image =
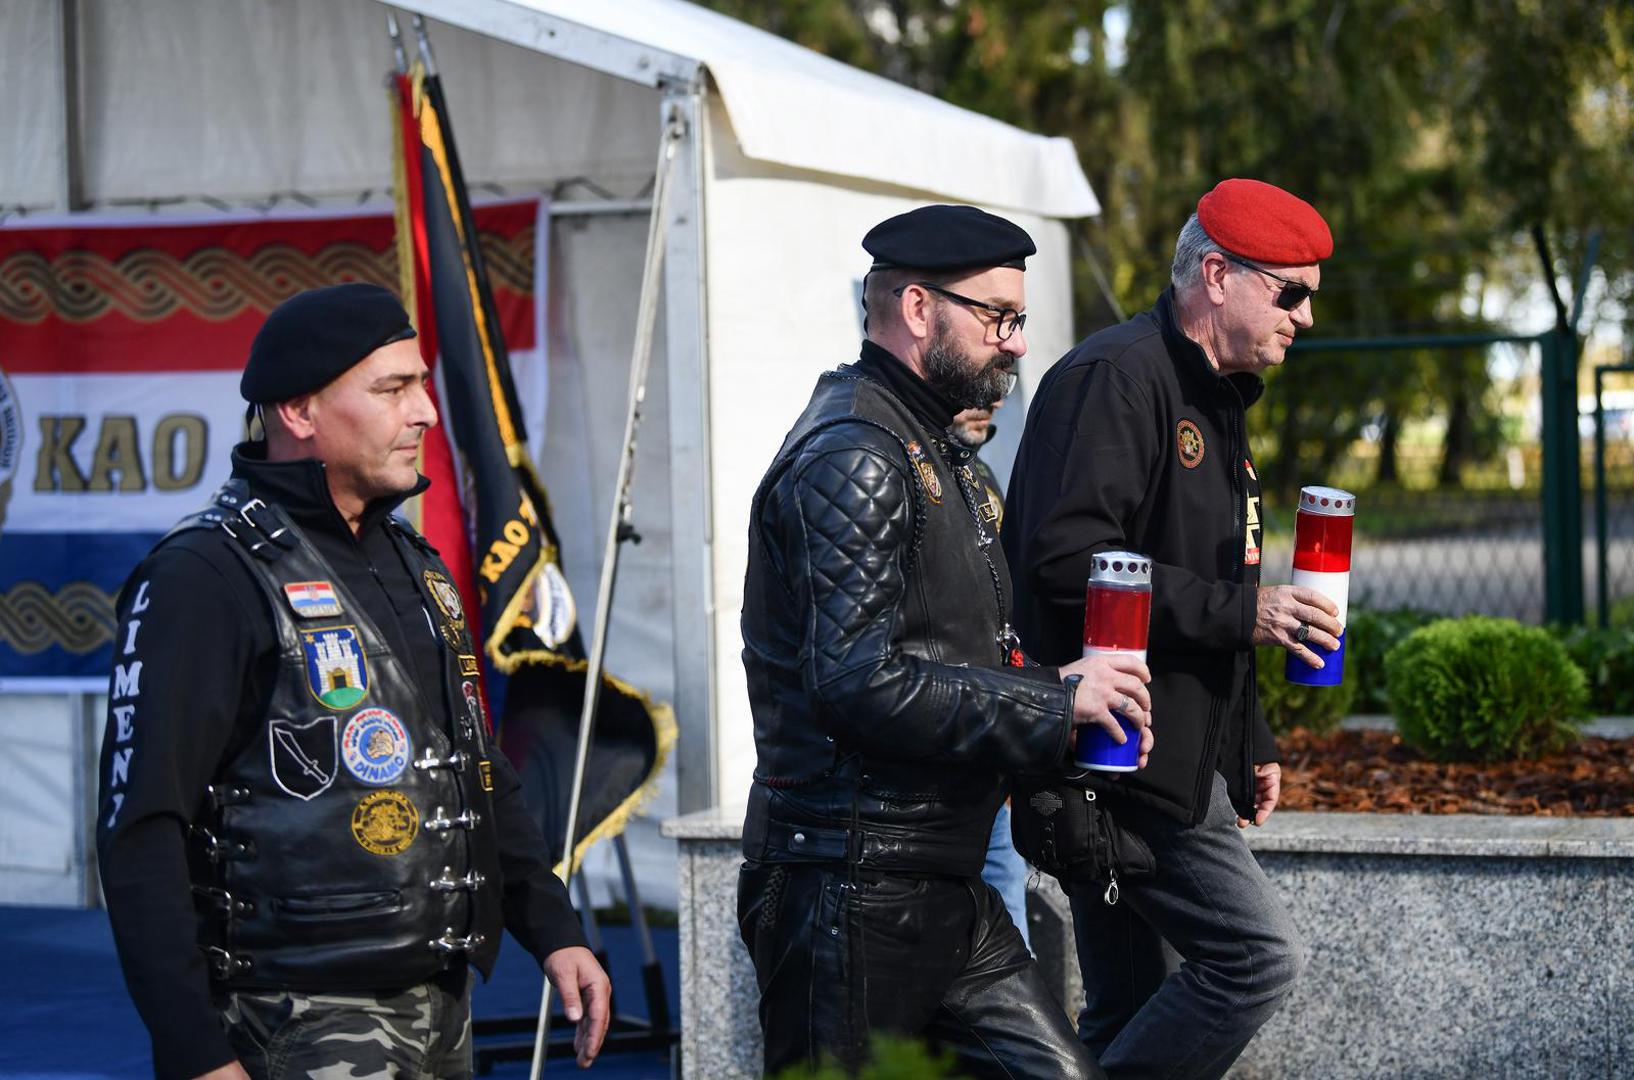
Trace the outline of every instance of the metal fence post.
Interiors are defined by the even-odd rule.
[[[1577,351],[1575,335],[1563,326],[1539,335],[1542,382],[1543,507],[1546,619],[1563,624],[1581,624],[1584,614],[1582,540],[1581,456],[1577,426]]]

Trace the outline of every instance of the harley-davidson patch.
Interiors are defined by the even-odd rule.
[[[358,803],[351,815],[351,830],[357,843],[372,854],[384,856],[394,856],[400,854],[410,846],[417,834],[419,825],[419,814],[413,804],[405,795],[395,790],[385,790],[369,793]]]
[[[1177,425],[1176,433],[1178,454],[1182,465],[1189,469],[1196,468],[1203,461],[1206,449],[1202,433],[1196,423],[1188,419],[1181,419]]]
[[[286,719],[273,719],[268,726],[270,769],[275,782],[285,793],[308,802],[327,789],[335,779],[337,762],[336,718],[322,717],[301,725]]]
[[[1063,808],[1064,802],[1054,791],[1042,790],[1033,795],[1028,804],[1042,816],[1049,817]]]

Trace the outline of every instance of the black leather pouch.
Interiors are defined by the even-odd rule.
[[[1117,902],[1122,881],[1135,880],[1155,873],[1155,859],[1149,847],[1138,835],[1119,827],[1100,793],[1082,782],[1057,775],[1026,775],[1012,777],[1011,793],[1013,842],[1019,853],[1033,866],[1055,878],[1069,895],[1080,895],[1093,890],[1109,905]]]

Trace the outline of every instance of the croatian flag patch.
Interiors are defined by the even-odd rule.
[[[312,581],[286,584],[283,588],[287,599],[295,615],[302,618],[317,618],[339,616],[343,610],[329,581]]]

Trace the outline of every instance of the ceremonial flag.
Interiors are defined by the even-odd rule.
[[[441,412],[458,453],[462,483],[445,483],[445,500],[424,508],[424,532],[440,548],[438,536],[468,528],[472,539],[464,574],[451,564],[457,584],[474,604],[473,634],[490,664],[510,677],[505,698],[504,743],[561,864],[575,735],[587,672],[573,601],[559,564],[559,549],[542,483],[534,468],[504,342],[498,333],[484,255],[474,244],[471,211],[439,78],[417,62],[411,71],[394,74],[398,242],[404,290],[427,364],[434,369],[443,397]],[[676,733],[672,713],[627,684],[605,676],[590,766],[597,782],[586,787],[574,849],[575,865],[592,843],[621,831],[631,813],[650,795]],[[447,499],[462,494],[463,511]]]

